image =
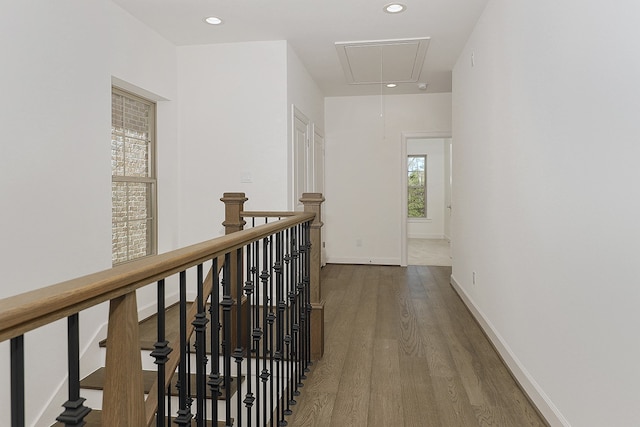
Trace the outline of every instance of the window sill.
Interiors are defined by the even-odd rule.
[[[408,218],[407,221],[409,223],[431,223],[433,219],[429,218]]]

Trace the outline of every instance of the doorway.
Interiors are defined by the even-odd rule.
[[[401,265],[451,265],[450,247],[451,225],[450,221],[451,209],[451,135],[447,133],[402,133],[402,166],[401,241]],[[415,188],[416,172],[409,169],[415,168],[415,162],[410,162],[417,157],[424,158],[424,171],[419,173],[424,173],[424,196],[415,197],[422,191]],[[424,201],[423,211],[415,207]]]

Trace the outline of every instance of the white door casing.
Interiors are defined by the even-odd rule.
[[[313,125],[312,123],[313,131],[313,192],[324,193],[324,182],[325,160],[325,155],[324,132],[314,123]]]
[[[324,196],[325,162],[325,155],[324,132],[314,123],[312,124],[313,132],[312,131],[313,139],[313,153],[312,151],[313,159],[313,192],[322,193]],[[321,251],[321,264],[322,266],[326,265],[326,250],[324,246],[324,226],[321,230],[321,240],[322,244]]]
[[[293,195],[292,205],[295,210],[303,210],[304,208],[302,204],[299,200],[304,192],[309,192],[313,184],[313,164],[311,161],[312,151],[310,147],[309,128],[309,119],[298,109],[292,105],[292,115],[293,169]]]

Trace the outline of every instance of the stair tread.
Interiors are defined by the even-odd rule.
[[[98,369],[83,379],[82,379],[80,384],[81,388],[98,390],[102,390],[105,376],[105,368],[103,367]],[[158,374],[154,371],[145,371],[143,373],[143,385],[145,393],[149,393],[152,386],[155,382]],[[176,384],[178,375],[174,374],[171,384],[172,395],[177,396],[177,391]],[[196,395],[196,375],[191,373],[191,394]],[[231,395],[235,393],[237,388],[236,384],[237,382],[235,378],[231,378]],[[223,388],[217,400],[224,400],[226,395],[225,391]],[[211,389],[207,386],[206,388],[207,398],[211,398]],[[242,379],[244,382],[244,375]]]
[[[85,427],[102,427],[101,414],[101,410],[93,410],[85,417],[84,421],[86,422]],[[51,427],[64,427],[64,423],[57,422]],[[225,427],[225,422],[221,421],[217,421],[217,427]],[[213,427],[213,422],[209,420],[206,421],[206,426],[210,426]],[[169,422],[167,422],[167,426],[174,425]],[[195,426],[195,420],[192,420],[192,425]]]
[[[139,322],[139,332],[140,348],[143,350],[155,350],[154,346],[157,340],[157,314],[154,314]],[[179,336],[180,312],[178,302],[166,308],[165,313],[165,334],[166,338]],[[206,346],[206,353],[211,355],[211,343],[207,335]],[[106,347],[106,339],[99,342],[100,347]],[[190,339],[191,343],[195,343],[195,332]],[[210,322],[210,315],[207,308],[206,313],[207,318]],[[187,303],[187,311],[193,302]]]

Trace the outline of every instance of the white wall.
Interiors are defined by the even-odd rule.
[[[440,239],[444,238],[445,190],[445,139],[440,138],[428,139],[407,139],[407,155],[427,155],[426,173],[427,193],[427,213],[426,218],[407,219],[407,234],[408,238]]]
[[[625,0],[618,3],[544,0],[533,2],[491,0],[455,66],[453,77],[453,279],[478,314],[509,364],[553,425],[592,426],[636,426],[640,419],[640,342],[637,338],[640,321],[640,294],[636,259],[640,251],[640,230],[638,226],[640,167],[639,121],[640,101],[640,58],[637,54],[639,3]],[[472,285],[472,271],[477,272],[477,285]]]
[[[300,110],[314,123],[324,129],[324,97],[320,89],[296,54],[292,47],[287,42],[287,100],[289,107],[293,104]]]
[[[0,69],[0,87],[4,101],[0,107],[3,138],[0,160],[0,199],[4,208],[0,225],[3,284],[0,288],[1,298],[111,267],[111,201],[110,132],[111,76],[117,69],[120,79],[127,79],[135,74],[135,84],[144,87],[153,80],[148,89],[166,97],[171,94],[171,78],[162,78],[172,71],[154,66],[167,64],[159,58],[174,55],[174,49],[152,32],[132,30],[130,17],[108,1],[63,0],[53,2],[43,1],[6,2],[0,15],[0,46],[3,53],[3,65]],[[54,389],[62,384],[66,370],[66,321],[26,334],[27,395],[26,424],[31,426],[44,408]],[[7,343],[2,343],[0,351],[0,425],[9,425],[9,356]],[[81,313],[81,349],[87,344],[106,319],[105,305]],[[153,60],[128,61],[139,56],[139,44],[154,51]],[[53,403],[59,415],[63,401]]]
[[[224,192],[245,192],[249,200],[245,206],[247,210],[284,210],[287,206],[288,159],[287,128],[288,120],[287,97],[287,49],[285,41],[274,41],[178,47],[178,51],[180,170],[182,192],[180,201],[181,213],[180,243],[184,246],[223,234],[224,206],[219,200]],[[248,174],[252,182],[240,182]]]
[[[304,65],[299,59],[292,47],[287,42],[287,99],[289,123],[287,127],[288,137],[288,166],[289,164],[288,174],[289,178],[287,188],[288,193],[292,195],[287,206],[287,210],[294,210],[296,203],[293,187],[294,174],[292,157],[294,152],[291,120],[292,108],[293,105],[309,119],[309,128],[308,132],[311,137],[314,125],[322,131],[324,128],[324,96]],[[310,154],[308,167],[312,167],[314,162],[313,155],[314,151],[312,146],[309,146]],[[310,142],[313,143],[313,138],[310,138]]]
[[[406,215],[401,208],[402,177],[404,160],[401,155],[401,132],[451,132],[451,94],[425,94],[421,95],[406,95],[350,97],[333,97],[325,99],[326,163],[326,201],[324,205],[327,259],[331,263],[361,263],[400,264],[401,250],[401,221],[405,221]]]
[[[4,210],[0,225],[3,284],[0,288],[1,298],[109,267],[111,258],[110,201],[110,145],[109,137],[110,83],[105,53],[109,44],[94,29],[106,30],[105,4],[72,1],[40,2],[11,2],[4,4],[0,20],[0,44],[3,55],[0,83],[3,100],[0,109],[3,136],[0,160],[0,198]],[[64,377],[50,373],[66,367],[66,323],[57,323],[25,337],[26,362],[29,373],[27,384],[27,425],[32,423],[53,390]],[[9,352],[6,342],[0,349],[0,425],[10,425],[9,373]],[[75,20],[78,14],[95,18],[92,23]],[[46,363],[40,360],[44,352],[47,358]],[[74,59],[84,54],[84,62]]]

